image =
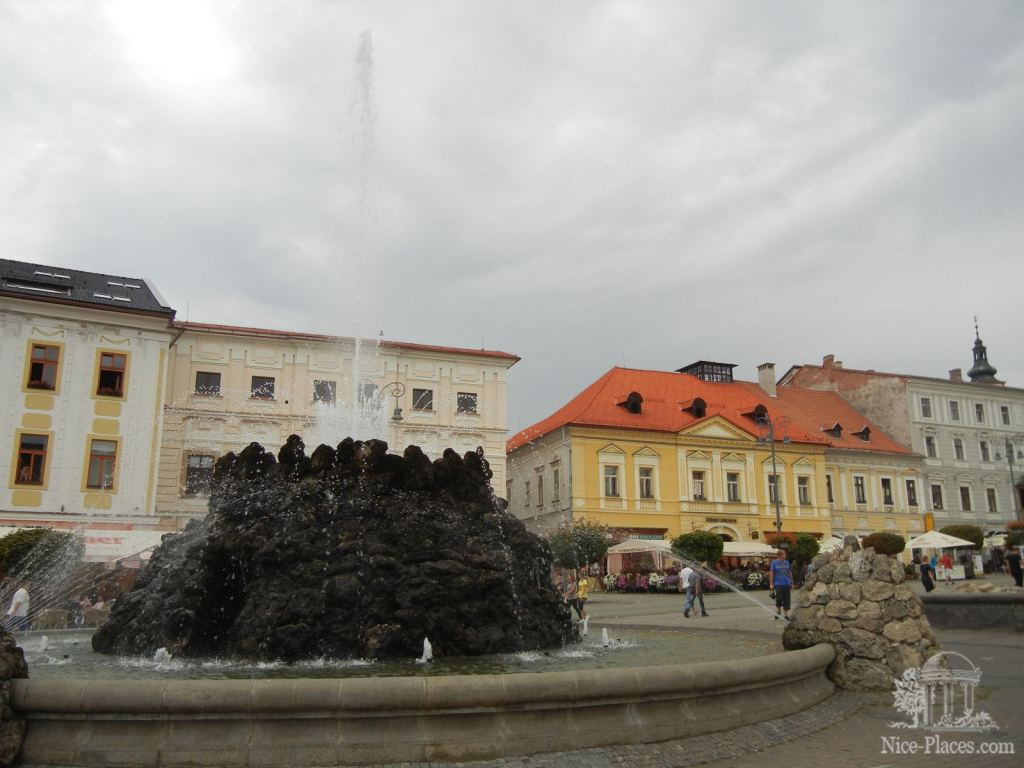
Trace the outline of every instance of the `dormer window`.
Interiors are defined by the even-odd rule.
[[[871,431],[869,427],[865,425],[862,429],[851,434],[857,437],[861,440],[865,442],[870,442],[870,437]]]
[[[624,401],[617,403],[617,405],[626,409],[629,413],[637,415],[641,414],[643,398],[638,392],[634,391],[628,394]]]
[[[681,410],[689,412],[696,418],[704,418],[706,415],[707,406],[705,401],[701,398],[696,398],[694,399],[682,404]]]
[[[768,415],[767,408],[762,404],[757,404],[752,410],[743,414],[746,417],[759,424],[767,421]]]
[[[842,433],[843,427],[839,422],[835,422],[831,427],[823,427],[822,429],[828,434],[832,437],[837,439],[842,437]]]

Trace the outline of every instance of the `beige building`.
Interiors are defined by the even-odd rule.
[[[507,370],[520,359],[509,353],[387,341],[357,344],[353,339],[306,333],[178,322],[169,361],[156,511],[179,528],[191,517],[205,515],[210,476],[217,457],[256,441],[275,453],[291,433],[303,436],[309,454],[320,442],[335,445],[346,437],[385,439],[395,453],[414,443],[434,459],[448,446],[461,453],[481,447],[494,473],[493,488],[505,488],[505,438],[507,430]]]

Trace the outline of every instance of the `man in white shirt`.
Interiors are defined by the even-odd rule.
[[[28,616],[29,610],[30,600],[26,585],[22,585],[16,591],[13,597],[11,605],[7,613],[8,617],[11,617],[8,624],[12,631],[26,630],[29,625],[29,620]]]
[[[680,580],[679,585],[680,591],[684,591],[686,595],[686,600],[684,606],[684,617],[689,618],[689,610],[692,606],[693,598],[693,589],[690,583],[693,572],[693,568],[688,565],[683,568],[679,575]]]

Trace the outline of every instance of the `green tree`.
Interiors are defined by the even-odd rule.
[[[812,535],[804,533],[797,533],[793,547],[788,550],[788,556],[793,566],[794,570],[798,573],[802,573],[802,568],[812,561],[814,556],[818,554],[820,548],[817,539]]]
[[[684,559],[708,564],[713,567],[722,556],[724,545],[721,537],[706,531],[696,531],[694,532],[680,535],[672,541],[672,548]]]
[[[984,533],[978,526],[966,524],[960,525],[952,525],[941,528],[940,532],[945,534],[972,542],[974,548],[981,549],[984,542]]]
[[[549,542],[555,562],[564,568],[578,568],[600,560],[608,550],[609,544],[606,528],[585,519],[574,521],[572,526],[560,529],[549,536]]]
[[[906,546],[906,539],[901,535],[890,532],[875,532],[863,538],[861,544],[864,549],[871,548],[877,553],[888,555],[896,555],[904,551]]]
[[[81,561],[84,548],[79,538],[69,532],[62,532],[44,528],[29,528],[19,530],[0,538],[0,574],[29,578],[31,574],[53,564],[54,559],[73,559],[76,564]]]
[[[1007,523],[1007,533],[1005,543],[1006,546],[1011,547],[1024,545],[1024,522],[1018,521],[1011,521]]]

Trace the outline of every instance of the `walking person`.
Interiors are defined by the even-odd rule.
[[[687,592],[687,602],[684,608],[684,615],[688,618],[690,610],[694,608],[694,599],[699,603],[702,617],[708,616],[704,603],[703,592],[703,579],[699,571],[692,569],[690,575],[690,587]]]
[[[775,594],[776,614],[775,619],[790,621],[791,591],[793,582],[791,565],[787,559],[785,550],[779,549],[776,559],[772,562],[769,574],[769,587]]]
[[[1024,586],[1024,570],[1022,570],[1020,547],[1014,547],[1007,550],[1004,560],[1006,570],[1013,578],[1016,586],[1020,587]]]
[[[23,631],[29,628],[29,611],[30,601],[29,594],[27,590],[27,583],[18,588],[14,594],[11,605],[7,613],[9,620],[7,623],[11,631]]]
[[[582,620],[581,609],[578,602],[578,585],[575,571],[570,571],[565,583],[563,591],[563,597],[571,609],[575,610],[580,620]]]
[[[934,590],[935,586],[933,577],[936,577],[935,570],[929,559],[922,559],[919,566],[920,574],[920,579],[927,594]]]
[[[940,561],[944,569],[945,583],[950,586],[952,586],[952,577],[951,579],[953,563],[949,553],[944,553],[941,558]]]
[[[693,568],[687,564],[680,572],[679,577],[679,589],[684,592],[686,596],[683,612],[684,617],[689,618],[689,612],[692,607],[693,601],[693,588],[691,582],[691,577],[694,572]]]
[[[588,617],[584,607],[588,599],[589,587],[589,582],[585,569],[581,569],[579,575],[577,583],[576,604],[577,613],[582,621],[586,621]]]

